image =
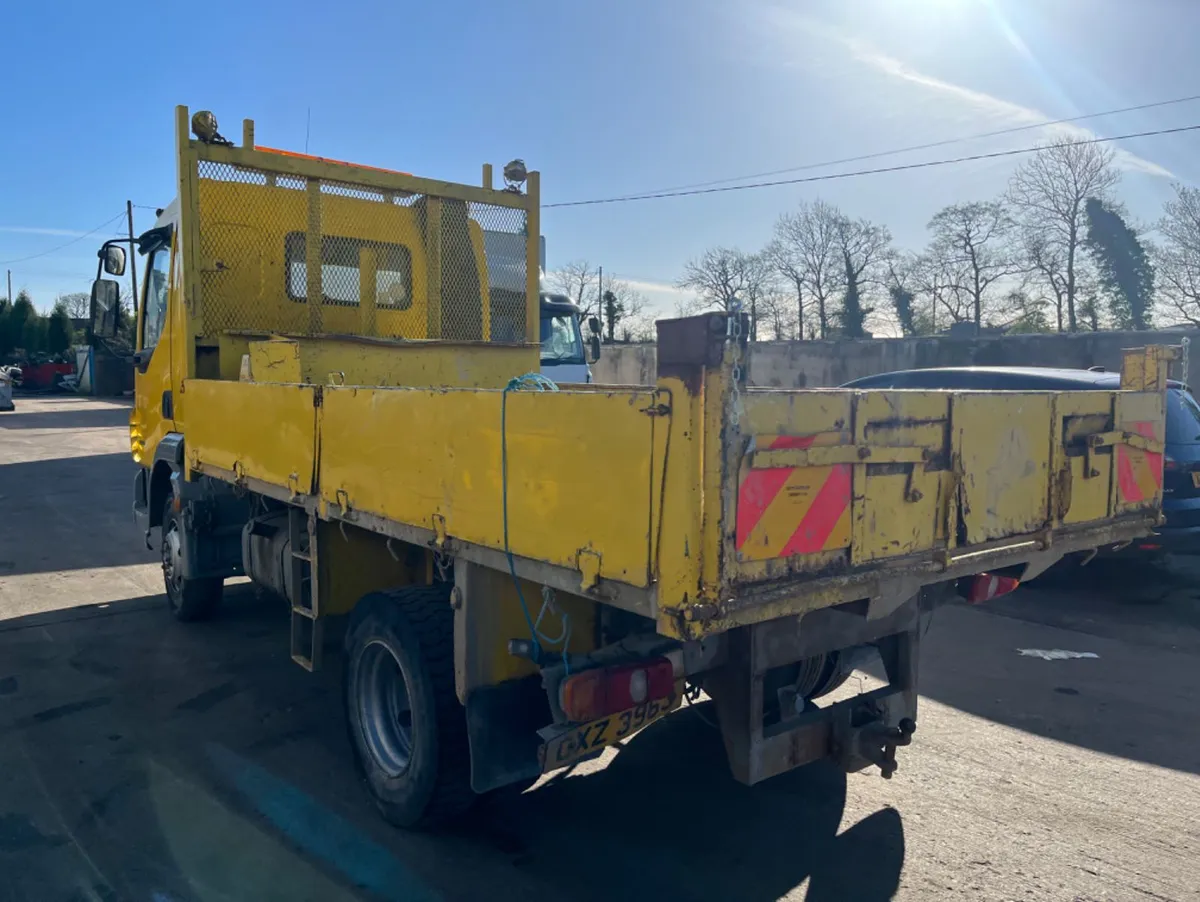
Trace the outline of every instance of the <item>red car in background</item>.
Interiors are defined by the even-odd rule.
[[[49,362],[45,363],[26,363],[20,365],[21,375],[20,387],[25,390],[45,390],[53,388],[61,381],[63,376],[68,376],[75,372],[75,365],[68,363]]]

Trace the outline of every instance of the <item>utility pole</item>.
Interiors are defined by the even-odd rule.
[[[133,314],[136,320],[138,305],[138,293],[136,276],[135,253],[133,218],[133,206],[131,200],[127,200],[127,220],[129,244],[129,266],[132,291]]]
[[[603,303],[603,267],[599,265],[598,270],[598,313],[602,318],[604,314]]]
[[[13,302],[12,294],[11,281],[11,272],[10,268],[7,272],[7,298],[10,304]]]

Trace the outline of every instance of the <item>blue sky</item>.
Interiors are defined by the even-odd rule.
[[[309,152],[459,181],[477,182],[481,164],[520,157],[542,172],[545,203],[651,190],[787,167],[1198,93],[1195,35],[1200,33],[1200,1],[1164,0],[795,0],[791,3],[725,0],[607,0],[600,2],[210,2],[160,4],[138,15],[114,17],[93,3],[10,3],[5,11],[4,89],[0,94],[0,265],[45,308],[59,292],[87,289],[101,232],[36,259],[4,263],[54,248],[122,212],[126,198],[151,207],[170,200],[174,175],[172,106],[212,109],[235,138],[243,117],[255,118],[260,143],[302,151],[307,109],[311,109]],[[992,197],[1001,191],[1016,161],[1007,159],[933,170],[691,198],[551,210],[542,216],[550,266],[581,257],[639,284],[666,311],[677,297],[671,286],[686,260],[714,243],[758,249],[779,213],[817,195],[889,226],[902,246],[920,247],[928,218],[946,203]],[[1173,179],[1191,182],[1200,174],[1194,133],[1123,143],[1121,199],[1145,222],[1154,219]],[[1200,123],[1200,102],[1083,122],[1100,136]],[[1017,147],[1067,133],[1047,130],[888,158],[901,162]],[[140,209],[135,227],[151,226],[153,210]]]

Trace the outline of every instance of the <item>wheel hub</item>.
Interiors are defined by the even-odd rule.
[[[358,696],[359,718],[366,749],[381,769],[391,777],[400,776],[408,768],[412,754],[412,714],[409,692],[404,673],[396,656],[386,644],[377,640],[366,645],[360,656],[358,666]]]
[[[169,588],[177,592],[180,588],[182,583],[182,544],[177,526],[172,522],[166,530],[163,538],[162,563],[165,580]]]

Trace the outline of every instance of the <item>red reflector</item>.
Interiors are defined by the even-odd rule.
[[[1139,550],[1161,550],[1162,546],[1159,544],[1154,544],[1144,543],[1138,545]]]
[[[1013,577],[983,573],[977,575],[972,579],[966,597],[968,602],[974,604],[982,603],[1012,592],[1019,586],[1019,580]]]
[[[675,683],[673,666],[670,660],[661,657],[639,662],[584,671],[571,676],[564,680],[560,688],[560,701],[563,711],[571,722],[586,722],[631,708],[649,701],[671,697]]]

